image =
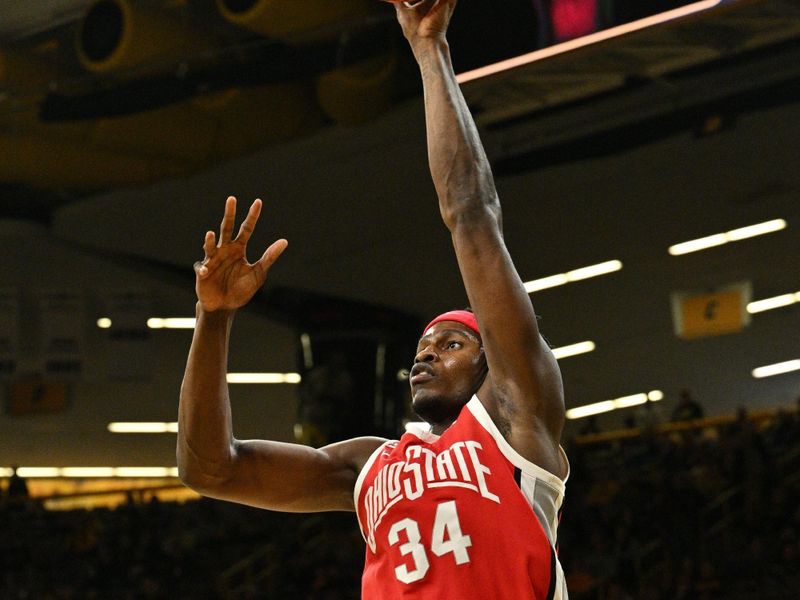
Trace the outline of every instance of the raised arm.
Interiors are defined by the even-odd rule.
[[[357,474],[366,458],[382,441],[376,438],[361,438],[316,449],[300,445],[261,440],[240,441],[234,438],[226,377],[229,335],[236,310],[248,302],[265,281],[267,272],[287,246],[286,240],[278,240],[269,247],[257,262],[250,264],[246,258],[246,246],[260,214],[261,201],[254,202],[237,236],[233,239],[236,199],[228,198],[218,244],[213,232],[207,232],[204,243],[205,259],[196,265],[197,320],[180,395],[177,455],[180,477],[186,485],[207,496],[275,510],[298,511],[353,510],[353,490]]]
[[[420,68],[423,82],[430,167],[443,219],[450,232],[469,302],[477,317],[490,372],[478,395],[514,448],[524,456],[557,473],[563,471],[558,446],[564,420],[563,389],[559,369],[551,351],[540,335],[534,310],[503,240],[501,210],[491,170],[474,122],[454,75],[445,34],[457,0],[429,0],[413,9],[396,3],[398,18]]]

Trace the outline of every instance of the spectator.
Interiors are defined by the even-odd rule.
[[[590,435],[599,433],[600,429],[597,423],[596,416],[592,415],[593,416],[588,417],[583,425],[579,431],[580,435]]]
[[[11,475],[8,483],[7,494],[8,504],[11,506],[21,506],[27,503],[29,496],[29,490],[26,480],[18,474],[18,465],[11,465]]]
[[[703,418],[704,412],[702,407],[693,397],[691,393],[687,388],[680,391],[678,403],[671,415],[671,421],[676,422],[693,420]]]
[[[661,411],[655,402],[649,399],[641,406],[641,407],[637,415],[637,420],[642,428],[646,430],[651,430],[664,421]]]

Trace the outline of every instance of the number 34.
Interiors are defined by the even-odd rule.
[[[436,512],[431,539],[431,550],[436,556],[441,557],[448,553],[452,553],[456,564],[461,565],[470,562],[468,549],[472,544],[470,536],[462,533],[454,500],[438,504]],[[393,546],[400,542],[400,532],[405,530],[405,536],[408,541],[399,546],[400,553],[405,556],[410,554],[413,564],[412,570],[405,564],[395,567],[395,573],[398,580],[409,585],[424,578],[430,566],[428,555],[421,539],[418,523],[414,519],[406,518],[393,524],[388,535],[388,542]]]

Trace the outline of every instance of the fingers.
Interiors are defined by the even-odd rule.
[[[207,276],[209,272],[208,265],[215,254],[217,250],[214,231],[207,231],[205,235],[203,246],[205,257],[203,261],[198,261],[194,263],[194,268],[195,272],[199,278],[203,278]]]
[[[195,272],[198,278],[202,279],[208,276],[209,272],[208,267],[204,263],[204,261],[196,261],[193,266]]]
[[[405,9],[412,9],[417,8],[426,3],[429,0],[407,0],[402,2],[397,2],[395,5],[398,10]]]
[[[215,253],[217,248],[216,243],[215,235],[213,231],[206,231],[203,247],[205,253],[205,257],[208,259],[212,258]]]
[[[231,241],[234,226],[236,210],[236,197],[231,196],[226,199],[225,210],[222,222],[220,228],[220,236],[219,243],[220,245],[225,243]]]
[[[256,199],[251,206],[245,219],[240,228],[235,241],[246,245],[253,232],[261,212],[262,204],[261,199]]]
[[[254,265],[261,270],[262,274],[266,274],[269,269],[286,249],[288,246],[288,241],[284,239],[279,239],[269,246],[260,259]]]

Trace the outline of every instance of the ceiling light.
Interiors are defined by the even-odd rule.
[[[470,81],[512,69],[599,42],[680,18],[712,8],[719,4],[724,0],[704,0],[691,4],[584,36],[490,65],[457,75],[458,84],[463,84]]]
[[[89,478],[100,477],[113,477],[115,471],[113,467],[67,467],[60,469],[60,476],[65,477],[70,477],[81,478],[85,477]]]
[[[16,470],[19,476],[27,479],[40,478],[121,478],[178,477],[178,467],[66,467],[62,468],[56,467],[20,467]],[[11,469],[0,468],[0,476],[10,476]]]
[[[753,377],[758,378],[763,378],[800,370],[800,359],[798,359],[755,368],[752,372]]]
[[[60,476],[60,469],[53,467],[21,467],[17,469],[17,473],[20,477],[27,478],[51,478]]]
[[[177,468],[157,467],[118,467],[114,469],[115,473],[115,477],[136,478],[140,477],[144,478],[157,477],[172,477],[177,476]]]
[[[108,424],[108,431],[114,433],[176,433],[178,430],[178,422],[113,422]]]
[[[112,323],[111,319],[106,317],[102,317],[97,320],[97,327],[103,329],[107,329],[111,327]]]
[[[644,393],[640,393],[632,395],[619,398],[613,401],[614,403],[615,409],[626,408],[635,406],[643,404],[648,401],[648,395]]]
[[[231,384],[298,384],[301,380],[301,376],[297,373],[227,373],[227,382]]]
[[[162,318],[152,317],[147,320],[147,327],[153,329],[194,329],[195,327],[196,318]]]
[[[770,221],[729,231],[726,235],[730,241],[738,241],[749,238],[776,232],[785,229],[787,225],[786,221],[782,219],[776,219]]]
[[[612,411],[615,409],[614,402],[611,400],[604,401],[567,410],[566,415],[566,419],[577,419],[593,415]]]
[[[747,311],[752,314],[766,311],[791,305],[800,301],[800,292],[786,294],[751,302],[747,306]]]
[[[668,250],[670,254],[674,256],[686,254],[707,249],[728,243],[728,239],[725,234],[717,234],[709,236],[673,245]]]
[[[525,282],[524,286],[527,293],[530,293],[544,289],[564,285],[569,282],[566,274],[559,274],[531,281]]]
[[[526,292],[530,294],[537,291],[550,288],[585,279],[615,272],[622,269],[622,263],[618,260],[612,260],[594,265],[577,269],[564,273],[554,275],[526,282],[524,284]]]
[[[595,343],[591,341],[586,341],[552,349],[553,354],[557,360],[594,351],[596,347]]]
[[[669,254],[675,256],[682,255],[718,246],[723,245],[729,242],[739,241],[760,235],[776,232],[786,228],[787,224],[785,220],[781,219],[776,219],[770,221],[736,229],[724,233],[720,233],[676,244],[672,246],[668,249]]]
[[[603,401],[570,409],[566,411],[566,418],[572,420],[612,411],[618,409],[627,408],[643,404],[649,401],[659,401],[663,399],[663,393],[659,390],[653,390],[647,393],[641,393]]]
[[[569,282],[577,281],[607,274],[618,271],[622,268],[622,263],[617,260],[612,260],[606,262],[570,271],[566,274]]]

